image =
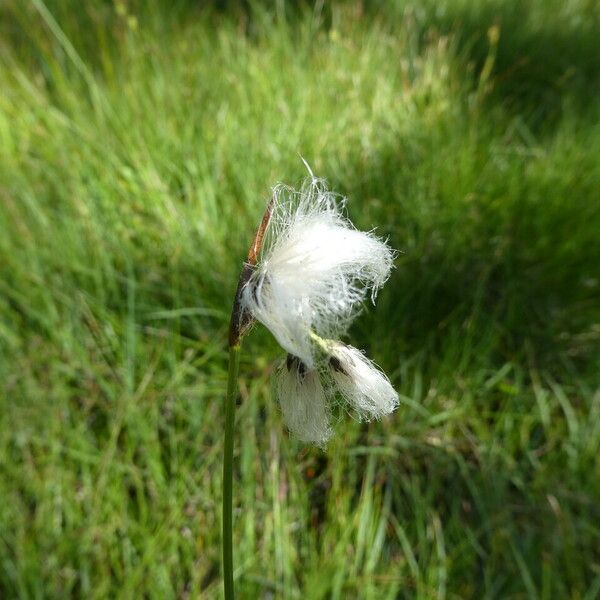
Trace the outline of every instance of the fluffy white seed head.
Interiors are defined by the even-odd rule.
[[[314,331],[321,336],[337,338],[345,331],[369,291],[373,299],[388,277],[393,263],[394,252],[385,242],[370,232],[359,232],[342,213],[346,201],[329,191],[324,182],[313,177],[307,181],[299,192],[280,184],[274,191],[275,201],[266,241],[260,262],[242,294],[242,306],[270,330],[284,349],[299,358],[310,368],[314,367],[315,357],[310,332]]]
[[[287,360],[278,367],[274,376],[275,393],[281,408],[284,421],[291,434],[301,441],[323,446],[328,441],[332,433],[329,423],[329,411],[325,392],[318,371],[307,369],[301,361],[295,357],[288,356]]]
[[[366,420],[377,419],[394,411],[399,403],[399,398],[385,374],[381,371],[358,349],[336,342],[331,345],[330,373],[335,385],[349,405],[356,410],[360,417]]]

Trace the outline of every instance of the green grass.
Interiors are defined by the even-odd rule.
[[[243,343],[234,494],[236,586],[240,598],[376,599],[549,598],[600,598],[600,93],[597,44],[600,10],[592,0],[441,2],[338,3],[320,10],[301,3],[199,9],[199,3],[6,1],[0,13],[0,598],[219,598],[222,428],[227,361],[226,325],[241,263],[274,182],[297,183],[305,173],[299,155],[348,198],[351,217],[362,228],[376,227],[403,254],[376,307],[367,307],[349,337],[390,373],[403,401],[397,414],[370,426],[343,418],[326,453],[300,444],[287,436],[269,388],[270,367],[280,352],[268,333],[257,327]]]

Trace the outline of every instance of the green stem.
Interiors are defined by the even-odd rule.
[[[244,287],[248,284],[255,269],[269,222],[275,199],[273,198],[267,205],[244,264],[239,278],[231,315],[229,333],[229,361],[228,382],[225,412],[225,425],[223,471],[222,539],[224,596],[226,600],[234,600],[233,557],[233,542],[232,538],[233,520],[232,504],[233,494],[233,459],[236,397],[237,396],[240,344],[241,338],[251,325],[254,320],[250,313],[244,310],[241,300]]]
[[[226,600],[234,600],[233,561],[232,524],[233,518],[232,507],[234,430],[235,420],[235,409],[237,393],[237,382],[239,365],[240,343],[230,346],[229,353],[229,364],[227,394],[225,409],[225,433],[224,444],[223,477],[222,534],[224,596]]]

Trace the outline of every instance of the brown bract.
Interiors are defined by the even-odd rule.
[[[267,205],[261,221],[249,250],[247,258],[243,265],[237,287],[230,320],[229,339],[229,347],[238,346],[241,338],[244,334],[251,326],[254,320],[252,316],[241,307],[241,298],[242,290],[249,280],[256,267],[257,261],[263,245],[264,239],[272,213],[274,202],[274,198],[272,198]]]

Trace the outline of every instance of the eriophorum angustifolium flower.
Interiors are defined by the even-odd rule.
[[[342,336],[368,296],[374,301],[378,290],[388,278],[393,264],[394,252],[387,243],[370,232],[359,232],[344,215],[345,199],[329,191],[323,180],[311,176],[298,191],[282,185],[276,187],[266,241],[259,263],[243,289],[241,299],[243,309],[268,328],[289,355],[275,372],[275,389],[287,427],[300,440],[323,445],[331,436],[330,417],[331,400],[338,394],[360,418],[368,420],[388,414],[397,407],[398,397],[388,380],[360,351],[336,341]]]

